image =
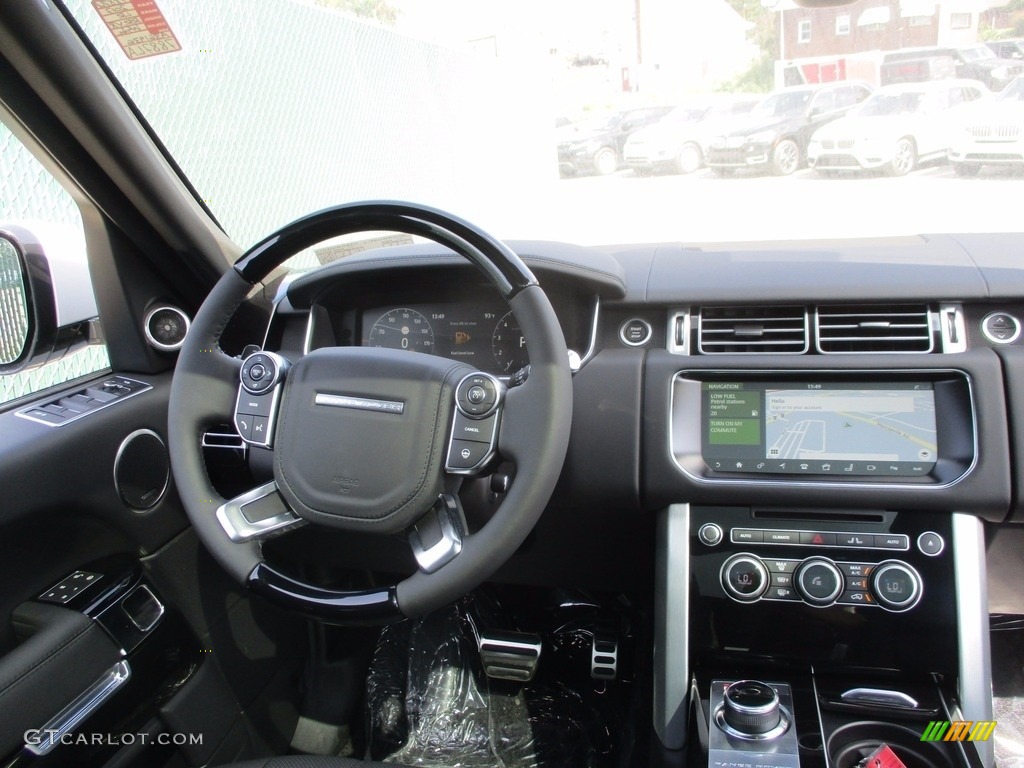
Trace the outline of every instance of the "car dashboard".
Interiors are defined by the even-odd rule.
[[[796,729],[808,739],[795,754],[833,753],[862,730],[969,712],[974,719],[991,719],[981,519],[996,522],[1016,517],[1022,469],[1011,461],[1024,420],[1024,275],[1013,266],[1013,238],[988,235],[702,247],[671,244],[594,248],[539,242],[511,242],[553,301],[569,350],[574,379],[572,435],[560,485],[533,537],[498,575],[499,580],[538,584],[571,577],[591,587],[652,585],[655,598],[654,731],[668,750],[693,744],[691,704],[709,720],[720,705],[719,684],[738,675],[777,680],[796,710]],[[529,347],[506,303],[466,262],[438,246],[420,245],[369,252],[287,280],[280,288],[265,347],[293,357],[323,346],[385,346],[456,359],[507,379],[529,366]],[[964,747],[951,765],[978,765],[979,754]],[[852,704],[846,693],[863,688],[884,692]],[[722,759],[749,759],[734,739]],[[389,556],[377,549],[365,567],[379,567]]]

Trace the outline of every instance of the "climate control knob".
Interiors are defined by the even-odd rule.
[[[908,610],[916,605],[922,594],[922,583],[918,572],[909,564],[896,560],[881,562],[874,570],[871,577],[871,591],[879,605],[891,611],[900,612]]]
[[[843,575],[832,561],[822,557],[813,557],[804,560],[796,572],[794,583],[801,597],[808,603],[815,606],[828,606],[835,602],[843,590],[844,582]]]
[[[754,555],[741,553],[734,555],[725,561],[720,572],[720,579],[723,587],[729,596],[741,602],[752,602],[758,600],[767,588],[769,579],[767,569],[758,557]]]

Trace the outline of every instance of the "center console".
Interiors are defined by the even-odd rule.
[[[950,512],[983,477],[980,426],[994,415],[977,409],[971,372],[922,368],[818,370],[800,365],[789,370],[701,369],[653,375],[647,393],[669,383],[668,434],[652,430],[649,488],[690,503],[668,503],[659,518],[657,535],[654,726],[670,764],[716,768],[853,768],[870,763],[884,746],[908,768],[973,768],[992,765],[992,743],[982,738],[991,724],[991,687],[982,525],[975,516]],[[956,738],[932,739],[937,723],[952,723]],[[668,462],[657,444],[667,436]]]
[[[986,765],[975,741],[926,742],[921,739],[932,721],[989,721],[992,713],[985,691],[988,665],[975,591],[966,592],[963,580],[977,571],[978,524],[973,518],[924,512],[675,505],[668,510],[659,531],[663,553],[657,575],[675,574],[660,585],[656,677],[656,723],[664,744],[688,747],[688,765],[758,768],[853,768],[884,743],[909,767],[945,768]],[[688,616],[685,628],[671,617]]]

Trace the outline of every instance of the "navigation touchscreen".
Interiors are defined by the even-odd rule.
[[[934,388],[931,382],[858,383],[854,384],[793,382],[702,382],[702,455],[708,467],[718,472],[807,474],[850,476],[918,476],[930,473],[938,457]]]

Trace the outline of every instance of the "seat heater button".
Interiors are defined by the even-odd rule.
[[[488,452],[489,444],[467,440],[453,439],[449,449],[447,465],[454,469],[468,469],[474,467],[484,459]]]

